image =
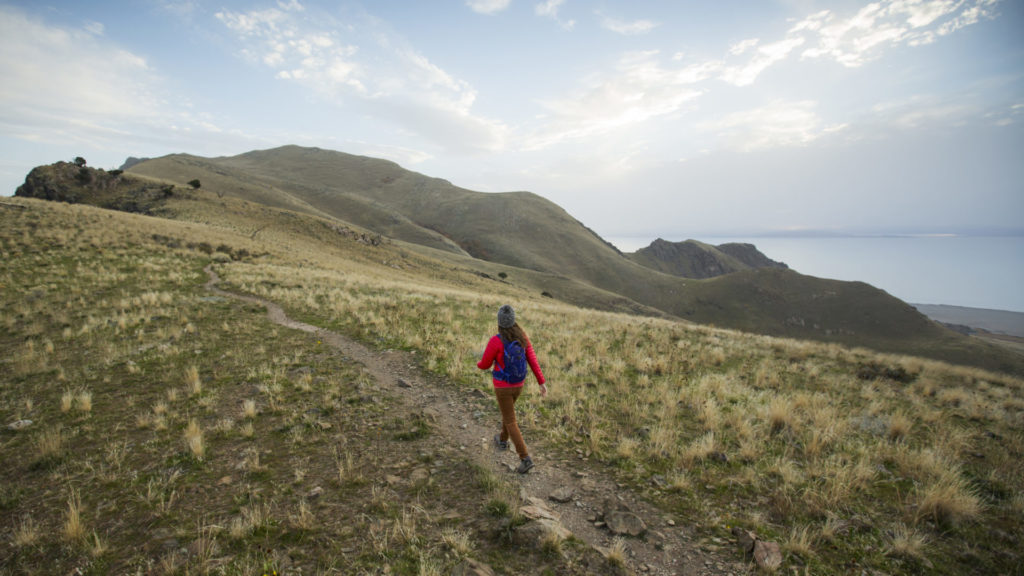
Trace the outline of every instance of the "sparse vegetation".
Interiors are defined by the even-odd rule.
[[[70,573],[84,554],[108,573],[133,573],[146,566],[172,573],[200,573],[215,566],[233,574],[278,567],[280,549],[295,550],[305,573],[364,572],[386,564],[395,574],[446,573],[462,558],[484,558],[511,573],[522,567],[492,534],[473,522],[442,520],[452,509],[487,526],[515,525],[520,499],[516,484],[433,444],[442,431],[374,386],[359,367],[312,336],[267,322],[263,308],[206,293],[202,268],[225,250],[264,256],[218,263],[224,287],[280,302],[291,317],[386,348],[414,351],[422,366],[455,390],[480,387],[475,361],[499,303],[516,300],[552,384],[548,399],[526,394],[520,402],[522,424],[531,427],[532,450],[587,463],[707,538],[729,538],[726,526],[743,526],[786,544],[785,573],[803,563],[811,573],[840,574],[851,561],[863,570],[892,573],[1011,572],[1022,559],[1011,543],[1022,539],[1024,462],[1013,455],[1024,449],[1024,383],[1015,377],[933,361],[578,308],[537,295],[539,288],[494,282],[399,246],[322,240],[308,221],[274,220],[228,197],[229,216],[210,224],[204,204],[174,197],[173,213],[188,223],[19,199],[28,209],[0,212],[1,285],[16,297],[1,301],[0,409],[6,419],[31,418],[34,426],[4,436],[5,466],[0,483],[22,491],[0,508],[11,529],[9,567],[13,572]],[[569,542],[552,542],[527,560],[555,571],[568,570]],[[422,466],[431,469],[431,483],[386,482]],[[137,547],[138,542],[173,539],[191,553]],[[619,540],[606,557],[613,566],[628,544]]]

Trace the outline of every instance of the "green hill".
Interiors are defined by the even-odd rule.
[[[134,163],[124,174],[183,185],[196,178],[205,190],[222,197],[234,197],[269,207],[281,208],[356,227],[410,244],[410,249],[436,251],[461,266],[475,267],[492,276],[504,272],[557,299],[585,307],[659,313],[702,323],[760,333],[867,347],[888,352],[914,354],[1008,371],[1024,370],[1019,359],[1009,359],[1003,350],[952,333],[892,296],[865,284],[824,280],[777,268],[751,268],[751,252],[715,249],[721,262],[741,271],[705,280],[682,278],[632,261],[554,203],[528,192],[487,194],[468,190],[404,169],[392,162],[319,149],[288,146],[230,157],[208,158],[179,154]],[[218,217],[201,211],[191,216],[205,222]]]

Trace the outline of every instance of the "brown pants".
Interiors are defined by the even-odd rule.
[[[517,423],[514,405],[522,391],[523,387],[514,387],[512,388],[494,388],[502,418],[502,428],[500,436],[500,440],[504,442],[511,440],[521,460],[528,457],[528,451]]]

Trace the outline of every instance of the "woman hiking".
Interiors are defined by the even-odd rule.
[[[502,419],[502,431],[494,436],[495,445],[501,450],[507,450],[510,439],[520,457],[520,464],[515,471],[523,475],[534,467],[516,420],[515,403],[522,391],[526,376],[526,365],[528,364],[539,384],[542,398],[547,395],[546,382],[531,343],[525,332],[516,322],[514,309],[507,304],[500,307],[497,314],[498,333],[490,338],[482,357],[478,364],[478,369],[487,370],[494,366],[492,376],[494,389]]]

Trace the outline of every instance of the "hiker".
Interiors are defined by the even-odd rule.
[[[522,391],[527,374],[526,365],[528,364],[539,384],[541,396],[546,396],[547,392],[546,382],[531,343],[525,332],[516,322],[514,309],[507,304],[500,307],[497,314],[498,333],[489,339],[482,358],[478,363],[478,369],[487,370],[494,366],[492,376],[495,393],[502,418],[502,431],[494,436],[494,443],[499,450],[507,450],[510,439],[520,457],[520,464],[516,470],[520,474],[526,474],[534,465],[517,424],[514,405]]]

